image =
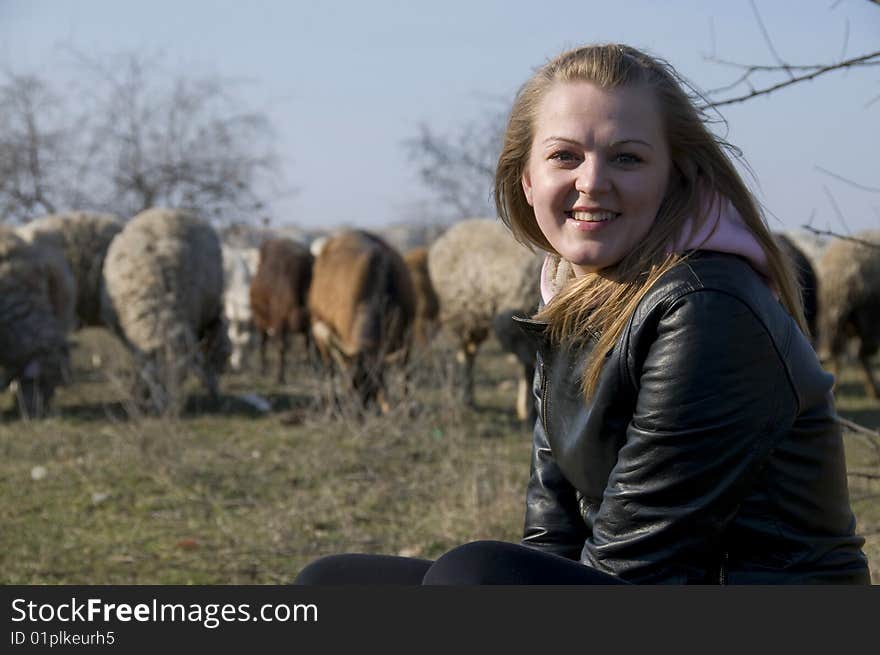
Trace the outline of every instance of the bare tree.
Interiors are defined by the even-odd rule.
[[[89,94],[79,93],[77,106],[38,78],[10,75],[0,92],[0,210],[7,219],[22,221],[47,212],[78,209],[104,210],[126,218],[154,205],[194,209],[206,217],[225,222],[257,219],[276,180],[277,162],[273,147],[272,128],[263,112],[242,110],[236,82],[215,76],[197,77],[163,71],[157,59],[137,53],[97,62],[75,52],[80,82]]]
[[[445,211],[447,219],[459,219],[467,217],[483,216],[492,211],[492,182],[503,136],[504,116],[499,112],[487,112],[481,119],[464,124],[456,135],[440,135],[425,124],[420,125],[419,135],[403,142],[411,160],[419,163],[419,174],[423,182]]]
[[[53,212],[59,201],[59,191],[51,182],[58,174],[69,131],[59,123],[57,113],[58,99],[42,81],[32,76],[7,74],[0,87],[0,216],[17,223],[35,214]]]

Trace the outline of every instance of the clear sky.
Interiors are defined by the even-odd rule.
[[[266,111],[275,126],[285,182],[299,192],[272,205],[273,223],[311,227],[339,225],[376,226],[431,216],[430,198],[401,144],[424,123],[446,134],[509,102],[533,69],[566,47],[597,41],[622,41],[663,56],[703,91],[734,81],[738,71],[705,60],[707,55],[748,63],[775,64],[749,0],[596,1],[592,0],[367,0],[363,1],[229,0],[0,0],[0,65],[54,79],[64,75],[62,43],[99,58],[130,49],[164,54],[166,63],[197,75],[214,74],[248,79],[249,106]],[[814,227],[841,231],[880,227],[880,100],[880,67],[836,73],[722,110],[729,124],[728,139],[740,147],[757,176],[759,193],[774,229],[793,229],[813,218]],[[880,49],[880,7],[866,0],[754,0],[778,55],[791,64],[812,64]],[[819,167],[873,190],[860,189],[819,171]],[[841,224],[834,204],[846,219]]]

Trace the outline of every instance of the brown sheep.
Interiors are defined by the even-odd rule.
[[[405,262],[399,253],[376,235],[360,230],[346,230],[327,239],[315,261],[308,303],[312,324],[312,336],[324,362],[334,361],[364,408],[376,403],[383,414],[390,410],[384,380],[384,366],[392,361],[406,365],[411,341],[411,330],[416,308],[415,290]]]
[[[249,295],[253,324],[260,336],[260,354],[262,370],[266,373],[267,365],[266,350],[269,337],[279,337],[279,356],[277,376],[278,383],[284,383],[286,355],[291,334],[303,334],[308,348],[309,338],[309,320],[307,304],[307,295],[311,281],[314,258],[307,247],[287,238],[273,238],[264,240],[260,247],[258,265],[250,284]]]
[[[416,306],[413,333],[414,342],[420,346],[426,346],[431,339],[439,325],[439,302],[428,272],[428,251],[426,246],[420,246],[405,252],[404,259],[410,272],[416,297]]]

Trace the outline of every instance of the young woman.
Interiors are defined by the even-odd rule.
[[[307,566],[298,583],[547,584],[870,583],[868,568],[848,498],[843,444],[831,396],[832,377],[823,371],[804,333],[803,314],[793,272],[764,222],[755,201],[728,156],[732,148],[712,133],[694,98],[669,64],[626,45],[593,45],[565,52],[538,70],[516,95],[496,173],[495,196],[500,216],[520,240],[548,252],[542,276],[542,305],[535,318],[521,323],[533,335],[540,359],[534,387],[539,417],[536,424],[522,545],[478,541],[452,550],[435,562],[367,555],[333,556]]]

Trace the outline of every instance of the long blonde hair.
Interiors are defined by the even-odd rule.
[[[572,344],[591,334],[598,339],[587,364],[583,380],[583,392],[589,399],[599,381],[605,353],[613,348],[640,300],[659,277],[686,257],[684,253],[669,252],[670,244],[686,242],[702,228],[708,217],[706,194],[716,194],[729,199],[766,254],[770,281],[778,291],[783,305],[806,334],[806,329],[799,289],[791,262],[777,244],[760,211],[757,203],[729,157],[740,157],[737,149],[710,131],[708,115],[695,104],[700,95],[665,61],[620,43],[586,46],[564,52],[540,68],[519,90],[510,114],[495,177],[495,201],[500,217],[518,240],[530,247],[556,252],[539,228],[532,208],[527,202],[521,182],[530,154],[539,106],[547,91],[557,83],[585,81],[604,89],[643,85],[655,92],[673,165],[668,188],[652,226],[641,242],[612,267],[571,280],[535,317],[548,322],[550,338],[557,343]]]

